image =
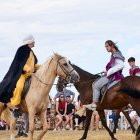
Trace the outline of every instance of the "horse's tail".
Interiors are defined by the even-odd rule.
[[[123,80],[121,82],[121,86],[119,90],[119,92],[120,92],[124,93],[133,98],[137,98],[136,99],[140,98],[140,77],[129,77],[131,76],[127,77]]]

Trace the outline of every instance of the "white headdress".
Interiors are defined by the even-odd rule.
[[[23,39],[23,44],[30,44],[34,42],[35,42],[34,37],[31,35],[29,35]]]

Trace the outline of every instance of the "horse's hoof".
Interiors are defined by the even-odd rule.
[[[116,138],[112,138],[112,140],[118,140]]]
[[[80,138],[82,139],[78,139],[81,140],[87,140],[83,138]]]

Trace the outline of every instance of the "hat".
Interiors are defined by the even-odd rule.
[[[30,44],[34,42],[35,42],[34,37],[31,35],[26,36],[23,40],[23,42],[26,46],[26,44]]]

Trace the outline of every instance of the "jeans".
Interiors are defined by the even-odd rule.
[[[105,76],[104,76],[99,79],[99,80],[92,84],[93,92],[93,102],[99,103],[97,102],[99,102],[100,92],[101,88],[109,82],[109,79]]]

